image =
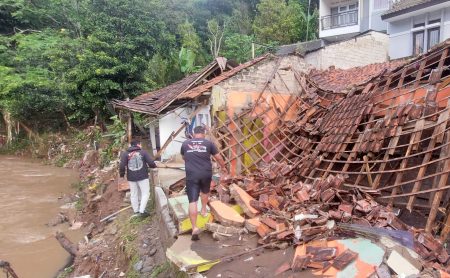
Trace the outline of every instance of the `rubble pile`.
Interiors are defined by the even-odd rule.
[[[218,188],[218,200],[212,201],[210,205],[214,219],[222,225],[219,230],[216,224],[207,226],[207,230],[227,232],[224,227],[238,227],[230,234],[238,234],[244,226],[247,231],[257,233],[260,237],[258,243],[284,248],[290,245],[303,246],[303,250],[296,254],[290,268],[295,271],[309,268],[326,270],[332,266],[342,270],[358,256],[350,250],[337,254],[336,248],[311,246],[307,245],[320,239],[331,240],[360,236],[374,240],[384,237],[390,238],[420,255],[423,266],[440,270],[447,269],[449,262],[449,255],[441,242],[422,230],[408,226],[397,217],[399,211],[379,204],[375,200],[372,195],[357,188],[348,189],[344,185],[345,178],[341,175],[331,175],[324,179],[316,179],[313,183],[293,182],[295,176],[289,176],[293,168],[283,163],[272,163],[250,176],[240,176],[223,181]],[[232,199],[241,207],[246,217],[245,219],[225,203]]]

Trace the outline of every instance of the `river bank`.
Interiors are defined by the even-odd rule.
[[[163,248],[159,239],[159,225],[153,212],[146,220],[129,222],[130,210],[126,210],[110,221],[100,222],[102,218],[123,208],[129,206],[129,199],[124,192],[119,192],[116,185],[117,169],[117,159],[118,152],[121,148],[120,141],[115,138],[106,137],[110,140],[104,140],[98,130],[93,128],[89,128],[81,132],[77,132],[68,136],[54,135],[51,140],[41,140],[42,145],[30,144],[23,148],[15,148],[13,154],[24,157],[29,156],[39,157],[41,162],[70,169],[79,175],[79,180],[72,192],[67,205],[76,208],[77,212],[70,221],[80,226],[82,231],[81,240],[72,238],[67,230],[63,230],[72,241],[77,251],[76,256],[72,257],[71,264],[60,271],[57,277],[75,277],[87,275],[94,277],[174,277],[174,271],[166,260]],[[58,251],[63,253],[66,259],[68,255],[60,245]],[[47,275],[33,277],[53,277]],[[66,261],[59,266],[65,265]],[[50,239],[56,242],[55,238]]]
[[[42,164],[39,160],[9,156],[0,156],[0,185],[1,189],[0,194],[0,250],[0,259],[10,262],[19,277],[25,278],[44,277],[50,277],[55,276],[59,269],[68,263],[70,257],[59,245],[52,235],[57,231],[63,231],[73,242],[82,239],[82,232],[78,230],[71,230],[68,222],[57,225],[52,221],[60,213],[74,219],[74,212],[69,208],[61,208],[66,202],[70,202],[74,190],[71,185],[79,181],[76,171]]]

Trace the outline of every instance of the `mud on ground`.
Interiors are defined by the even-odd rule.
[[[93,277],[172,277],[173,268],[166,261],[164,249],[159,238],[160,232],[156,214],[154,212],[146,219],[130,219],[133,210],[128,209],[107,221],[100,223],[101,219],[131,204],[125,200],[125,192],[118,192],[115,178],[117,174],[117,164],[113,163],[100,171],[97,161],[95,152],[85,156],[79,169],[83,190],[77,193],[80,198],[79,202],[83,205],[75,221],[83,222],[83,228],[86,235],[84,240],[78,244],[79,254],[75,257],[72,265],[59,277],[76,277],[86,275]]]

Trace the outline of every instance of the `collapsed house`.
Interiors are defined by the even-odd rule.
[[[345,185],[377,194],[382,202],[409,209],[420,208],[429,214],[426,226],[428,232],[436,231],[445,226],[444,237],[448,234],[449,218],[444,226],[436,217],[442,220],[449,198],[449,151],[450,135],[448,131],[450,82],[448,66],[450,62],[448,55],[449,41],[408,63],[392,69],[386,68],[375,76],[364,76],[364,70],[356,69],[346,78],[343,70],[327,70],[297,77],[302,89],[285,101],[288,109],[271,109],[266,106],[266,98],[276,99],[269,86],[262,90],[256,104],[238,115],[224,119],[217,117],[214,135],[221,147],[221,152],[236,173],[245,173],[257,168],[260,162],[275,162],[289,164],[298,181],[312,182],[316,179],[339,174],[345,177]],[[340,84],[349,78],[362,81],[344,88]],[[297,115],[293,120],[291,112]]]
[[[302,219],[302,239],[304,243],[332,235],[337,230],[329,227],[330,220],[336,221],[340,231],[366,235],[394,231],[393,236],[407,237],[400,240],[419,254],[427,267],[442,270],[448,267],[449,257],[442,243],[447,240],[450,230],[449,206],[450,188],[448,177],[450,134],[449,129],[450,85],[449,54],[450,42],[446,41],[428,52],[409,61],[395,61],[344,70],[332,68],[325,70],[311,69],[300,57],[290,54],[283,56],[265,55],[179,92],[170,99],[196,104],[202,97],[211,114],[211,139],[215,142],[231,173],[232,178],[224,182],[218,195],[221,202],[210,205],[214,220],[227,225],[243,226],[259,234],[262,246],[279,242],[292,242],[296,235],[292,219],[297,215],[315,215],[318,219]],[[317,263],[314,252],[325,252],[324,249],[309,248],[309,252],[298,248],[299,252],[287,269],[300,270],[309,267],[328,270],[336,257],[336,252]],[[245,219],[237,215],[227,218],[222,213],[229,210],[226,205],[231,199],[235,200],[249,218]],[[402,219],[395,214],[397,207],[422,214],[421,219]],[[116,102],[119,107],[142,111],[129,102]],[[224,229],[228,233],[231,227],[218,227],[208,223],[207,230]],[[342,249],[339,256],[345,253],[348,263],[356,258]],[[149,94],[146,99],[159,100],[162,96]],[[433,235],[441,234],[441,242],[435,239]]]
[[[292,72],[288,70],[293,65],[300,71],[304,71],[309,68],[298,55],[289,55],[279,60],[272,55],[267,54],[240,65],[236,65],[222,57],[217,58],[211,63],[198,72],[188,76],[164,88],[151,92],[143,94],[131,100],[122,101],[118,100],[112,102],[116,108],[143,114],[149,116],[150,141],[154,151],[165,160],[175,158],[179,153],[182,141],[186,138],[195,126],[201,125],[211,127],[214,114],[224,107],[224,102],[229,113],[239,113],[243,108],[248,106],[255,101],[258,94],[268,79],[276,63],[280,75],[289,75],[290,80],[278,78],[275,82],[287,82],[293,86],[297,86]],[[293,93],[299,88],[291,88]],[[278,87],[285,86],[280,83]]]

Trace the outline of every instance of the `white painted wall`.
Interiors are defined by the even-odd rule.
[[[184,120],[188,119],[190,115],[197,107],[187,107],[185,108],[179,108],[166,115],[159,120],[160,143],[161,147],[163,146],[172,133],[177,131],[180,127]],[[187,139],[185,135],[185,131],[183,129],[177,136],[168,146],[162,154],[161,157],[164,160],[178,158],[180,154],[180,149],[183,142]],[[204,125],[211,126],[210,105],[204,105],[198,112],[195,117],[195,126]]]
[[[182,117],[187,118],[192,110],[189,108],[179,108],[166,115],[159,120],[160,146],[161,144],[161,148],[173,132],[177,131],[180,127],[183,121]],[[186,140],[184,131],[182,131],[168,146],[162,154],[161,157],[164,160],[170,159],[179,154],[182,142]]]
[[[350,36],[370,30],[385,32],[387,29],[387,23],[382,21],[381,14],[387,11],[389,6],[387,0],[385,8],[375,7],[374,0],[361,0],[357,1],[353,0],[320,0],[319,7],[319,18],[330,15],[331,11],[330,12],[331,7],[334,7],[358,2],[359,8],[359,20],[358,25],[349,26],[338,28],[323,30],[321,25],[322,21],[320,21],[319,37],[332,41],[346,40]]]
[[[357,34],[360,30],[360,24],[361,20],[359,19],[358,25],[349,26],[337,28],[322,30],[322,22],[321,17],[331,15],[331,8],[333,7],[352,4],[359,2],[354,0],[320,0],[319,7],[319,23],[320,21],[319,28],[320,26],[319,33],[319,38],[333,38],[343,35],[353,34]],[[359,6],[359,15],[361,15],[361,0]]]

